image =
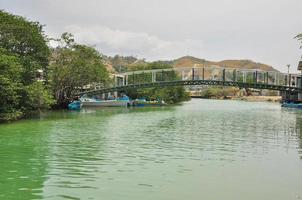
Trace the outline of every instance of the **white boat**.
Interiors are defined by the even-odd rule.
[[[80,98],[80,100],[82,103],[83,107],[124,107],[128,106],[130,102],[129,99],[130,98],[121,98],[110,100],[100,100],[88,98]]]

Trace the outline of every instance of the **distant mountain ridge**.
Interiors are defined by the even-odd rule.
[[[180,67],[194,67],[192,66],[200,67],[204,67],[217,66],[229,68],[240,69],[256,69],[268,71],[277,71],[276,69],[269,65],[261,63],[255,62],[251,60],[243,59],[245,60],[224,60],[217,62],[212,61],[208,61],[204,59],[200,59],[195,57],[189,56],[185,56],[172,61],[173,66],[177,68]]]
[[[256,69],[268,71],[279,71],[269,65],[252,61],[253,60],[242,59],[244,60],[224,60],[216,62],[198,58],[191,56],[185,56],[174,60],[162,61],[160,62],[170,63],[173,67],[177,68],[192,67],[208,67],[217,66],[229,68],[240,69]],[[113,57],[108,56],[104,56],[105,62],[111,70],[117,71],[122,72],[120,71],[125,71],[135,65],[143,65],[149,63],[143,59],[138,59],[132,56],[121,56],[117,55]]]

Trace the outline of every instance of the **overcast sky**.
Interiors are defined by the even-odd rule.
[[[215,61],[226,59],[251,59],[258,62],[269,64],[282,71],[286,71],[286,64],[292,64],[291,68],[294,73],[302,52],[297,41],[292,38],[298,33],[302,31],[302,0],[87,0],[83,1],[77,0],[0,0],[0,8],[46,25],[45,32],[52,37],[58,37],[63,32],[67,31],[73,33],[77,42],[93,45],[104,54],[109,55],[121,54],[125,56],[130,55],[149,60],[168,59],[174,59],[186,55],[190,55]]]

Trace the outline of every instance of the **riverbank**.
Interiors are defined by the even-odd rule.
[[[253,102],[281,102],[282,98],[281,96],[229,96],[217,98],[207,98],[200,96],[191,96],[191,98],[208,99],[213,99],[230,100],[239,100]]]
[[[281,102],[282,98],[281,96],[246,96],[242,97],[237,97],[231,98],[235,100],[240,100],[252,102]]]

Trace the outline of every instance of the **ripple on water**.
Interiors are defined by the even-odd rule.
[[[222,199],[239,199],[230,191],[234,189],[246,194],[246,199],[261,199],[261,194],[275,194],[273,199],[289,199],[289,194],[299,193],[302,179],[301,171],[302,143],[301,129],[302,125],[301,111],[284,110],[277,104],[223,101],[194,100],[181,106],[161,108],[123,109],[112,109],[98,110],[68,114],[64,113],[64,119],[58,113],[55,118],[38,121],[27,121],[9,125],[0,126],[0,131],[3,135],[0,139],[0,157],[1,163],[0,170],[0,188],[4,188],[5,193],[0,193],[1,199],[15,196],[15,199],[23,195],[24,199],[97,199],[101,197],[105,199],[171,199],[172,195],[176,199]],[[253,191],[247,190],[242,182],[249,184]],[[283,178],[284,182],[275,177],[274,173]]]

